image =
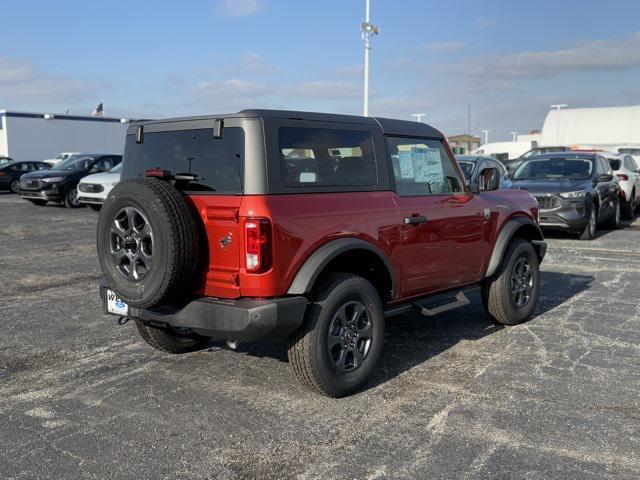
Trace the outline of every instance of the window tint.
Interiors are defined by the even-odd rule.
[[[110,169],[114,166],[113,158],[111,157],[103,157],[93,165],[91,169],[91,172],[105,172]]]
[[[25,163],[18,163],[14,165],[13,165],[12,169],[17,172],[27,172],[31,170],[31,169],[28,163],[24,162]]]
[[[609,158],[608,160],[610,165],[613,170],[619,170],[621,167],[621,161],[622,160],[618,159]]]
[[[448,194],[464,191],[463,184],[453,163],[440,140],[428,140],[399,137],[388,137],[387,140],[396,181],[396,190],[400,196],[413,196],[435,194]]]
[[[279,131],[280,166],[282,182],[285,187],[323,187],[372,186],[377,184],[377,171],[371,134],[366,131],[355,131],[294,127],[281,127]]]
[[[223,131],[223,138],[214,139],[212,128],[202,129],[144,133],[144,143],[136,143],[135,135],[128,135],[126,140],[123,171],[122,180],[143,176],[146,169],[159,168],[169,171],[174,174],[181,173],[196,175],[196,179],[188,183],[182,190],[226,194],[241,194],[244,156],[244,131],[238,127],[226,127]]]

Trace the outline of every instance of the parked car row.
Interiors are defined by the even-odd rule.
[[[569,148],[554,147],[550,153],[540,149],[519,160],[515,169],[508,173],[504,165],[499,161],[490,157],[470,156],[457,156],[458,160],[470,185],[478,186],[477,172],[490,165],[498,170],[501,188],[527,190],[536,198],[540,207],[540,226],[546,229],[562,230],[586,240],[593,239],[599,226],[603,225],[609,228],[619,228],[621,219],[633,219],[640,202],[640,169],[631,154],[589,150],[573,150]]]
[[[63,153],[57,156],[62,159],[52,166],[46,161],[8,161],[0,164],[0,189],[5,189],[17,194],[34,204],[42,206],[49,202],[61,203],[70,208],[86,205],[98,211],[109,191],[119,180],[122,156],[115,154]]]

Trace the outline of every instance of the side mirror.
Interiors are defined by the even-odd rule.
[[[597,181],[600,182],[608,182],[614,179],[612,174],[602,174],[597,177]]]
[[[477,192],[488,191],[494,191],[499,189],[500,183],[500,175],[497,168],[493,167],[488,167],[481,170],[478,175],[477,188]]]

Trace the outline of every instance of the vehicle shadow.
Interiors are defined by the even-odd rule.
[[[486,316],[479,293],[470,297],[472,303],[466,307],[444,313],[432,318],[424,317],[417,311],[387,319],[383,355],[369,382],[365,385],[364,390],[373,388],[390,380],[444,352],[462,341],[476,341],[501,330],[506,327],[494,323]],[[595,277],[587,275],[579,275],[555,272],[542,272],[540,298],[532,322],[536,317],[561,305],[577,294],[589,288]],[[239,344],[238,352],[257,357],[268,357],[287,362],[286,347],[285,342],[251,342]],[[211,350],[227,347],[225,341],[213,341],[208,345]]]

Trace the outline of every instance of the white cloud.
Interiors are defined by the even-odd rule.
[[[622,38],[583,42],[570,49],[535,51],[489,56],[463,62],[459,65],[459,69],[474,77],[490,77],[495,76],[517,78],[547,77],[572,72],[602,70],[621,70],[640,66],[640,32]]]
[[[363,74],[364,68],[363,64],[355,65],[337,68],[333,71],[334,76],[347,77],[359,76]]]
[[[320,98],[328,100],[332,100],[338,98],[355,98],[362,95],[362,90],[360,85],[347,82],[337,81],[316,80],[302,83],[293,88],[292,93],[301,96],[311,98]]]
[[[249,53],[242,56],[239,61],[239,65],[235,69],[240,72],[247,73],[276,74],[280,72],[280,68],[278,66],[267,64],[262,56],[257,53]]]
[[[93,82],[64,76],[53,75],[34,64],[30,62],[16,60],[5,57],[0,57],[0,102],[4,105],[20,102],[25,105],[33,105],[48,104],[54,106],[77,104],[88,100],[97,98],[98,85]]]
[[[270,87],[262,83],[245,81],[238,79],[229,79],[229,80],[217,82],[210,82],[206,81],[198,84],[191,89],[191,92],[197,96],[201,96],[227,98],[236,98],[240,97],[245,98],[255,98],[267,95],[273,91]]]
[[[493,19],[486,16],[480,16],[475,19],[475,23],[476,27],[482,30],[490,29],[496,25],[496,21]]]
[[[465,48],[465,42],[433,42],[426,45],[426,49],[433,52],[444,53],[450,53],[459,51]]]
[[[261,0],[220,0],[218,3],[218,11],[224,15],[233,16],[247,16],[256,14],[262,11],[266,8],[264,2]]]

